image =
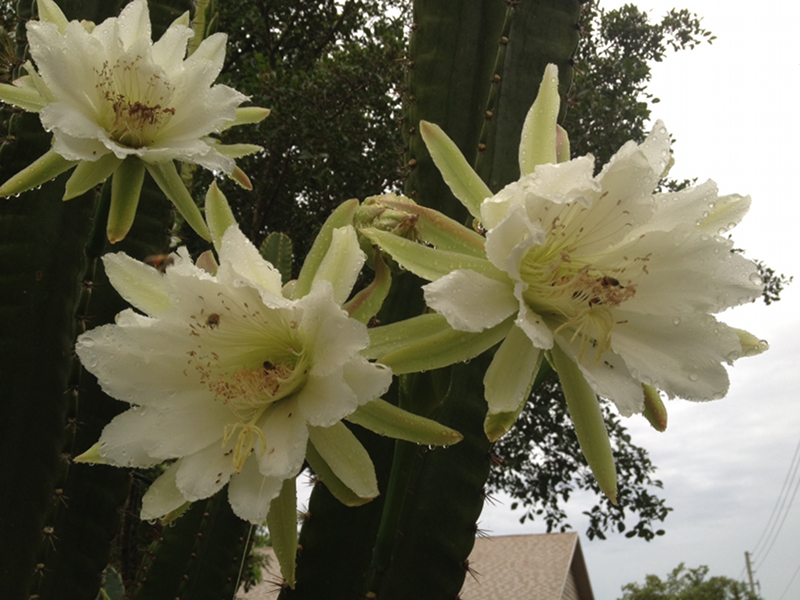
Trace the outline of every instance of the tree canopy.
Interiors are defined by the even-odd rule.
[[[723,576],[714,576],[707,578],[710,569],[704,565],[694,568],[687,568],[682,562],[663,580],[654,574],[647,575],[643,584],[635,583],[626,584],[623,588],[623,594],[619,600],[761,600],[761,596],[750,591],[749,587],[743,582]]]

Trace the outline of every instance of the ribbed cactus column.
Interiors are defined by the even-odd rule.
[[[337,507],[321,488],[312,494],[310,516],[301,533],[297,591],[284,590],[280,598],[301,598],[456,599],[463,583],[484,499],[483,488],[489,469],[489,444],[482,430],[486,409],[481,381],[489,361],[483,356],[465,364],[433,372],[402,376],[393,400],[405,408],[433,418],[462,432],[466,439],[451,448],[430,450],[397,441],[388,483],[380,488],[383,496],[367,507],[356,509]],[[494,191],[519,177],[517,153],[523,120],[537,93],[546,63],[559,64],[564,93],[570,78],[569,60],[578,42],[579,0],[526,0],[522,2],[439,0],[416,0],[409,52],[404,107],[406,193],[418,202],[465,221],[467,214],[458,201],[453,197],[432,162],[418,133],[420,119],[434,122],[446,131]],[[394,278],[393,289],[379,317],[384,324],[421,313],[420,282],[406,272]],[[352,581],[365,571],[364,547],[375,543],[366,581]],[[375,467],[386,469],[387,462],[384,454]],[[375,537],[375,518],[381,523]],[[345,572],[334,568],[347,563]]]

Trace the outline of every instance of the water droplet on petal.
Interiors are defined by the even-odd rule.
[[[674,317],[673,320],[673,324],[677,326],[678,325],[681,323],[681,319],[678,317]]]

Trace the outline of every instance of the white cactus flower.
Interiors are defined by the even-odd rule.
[[[200,235],[208,237],[203,220],[177,175],[172,161],[178,160],[228,174],[245,186],[250,186],[247,177],[236,167],[235,159],[261,149],[252,145],[224,145],[209,136],[235,125],[256,122],[267,116],[268,109],[238,107],[249,98],[230,87],[214,83],[223,66],[227,36],[219,32],[205,39],[188,58],[187,45],[193,35],[187,13],[174,22],[157,42],[153,43],[147,0],[132,0],[116,18],[110,18],[98,25],[68,20],[53,0],[38,0],[40,19],[27,22],[27,36],[33,63],[24,65],[28,74],[10,85],[0,85],[0,100],[38,114],[44,128],[54,134],[51,151],[0,187],[0,195],[8,196],[36,186],[73,167],[77,167],[66,187],[65,200],[80,195],[114,174],[117,178],[108,235],[113,242],[123,238],[134,217],[145,168]]]
[[[342,277],[314,280],[310,293],[296,300],[282,296],[280,275],[234,225],[222,237],[218,271],[212,275],[193,264],[185,249],[180,249],[164,274],[121,253],[102,257],[112,284],[141,314],[129,309],[119,314],[116,324],[102,326],[80,336],[76,347],[79,358],[108,394],[133,405],[107,425],[89,458],[120,466],[146,467],[177,458],[143,498],[142,518],[159,518],[188,502],[208,497],[230,482],[228,494],[235,513],[248,521],[262,522],[284,479],[295,477],[303,466],[309,442],[350,489],[363,499],[378,495],[374,471],[367,453],[340,420],[382,395],[391,384],[391,370],[362,358],[359,352],[369,344],[366,326],[349,317],[341,307],[364,260],[351,226],[335,229],[329,257]]]

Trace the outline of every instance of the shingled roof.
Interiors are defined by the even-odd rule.
[[[461,593],[462,600],[594,600],[587,570],[577,533],[568,533],[504,536],[477,539],[469,560],[470,569],[475,575],[468,575]]]
[[[501,536],[477,539],[468,561],[472,575],[468,575],[460,596],[465,600],[594,600],[588,574],[577,533],[567,533]],[[237,598],[244,600],[273,600],[278,597],[279,587],[275,582],[280,581],[278,566],[271,548],[267,548],[271,563],[265,572],[265,582],[252,589],[246,594],[240,592]]]

